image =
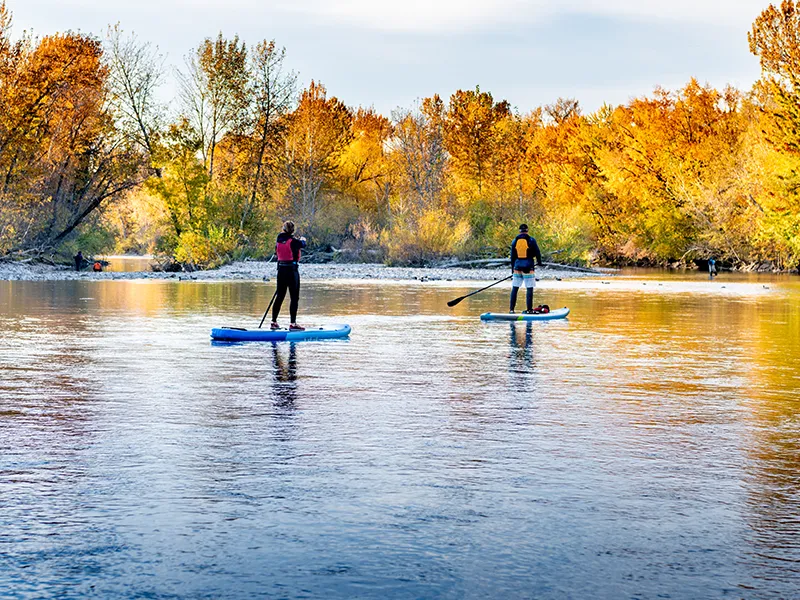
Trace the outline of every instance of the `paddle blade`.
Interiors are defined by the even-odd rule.
[[[456,305],[462,301],[465,297],[460,297],[453,300],[447,302],[448,307],[452,307]]]

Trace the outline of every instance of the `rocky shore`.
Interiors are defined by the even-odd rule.
[[[187,273],[154,272],[150,271],[116,272],[112,270],[98,273],[88,271],[76,272],[66,267],[57,267],[41,264],[0,262],[0,280],[41,281],[84,280],[168,280],[195,281],[261,280],[275,278],[276,264],[259,261],[243,261],[230,264],[217,269]],[[493,281],[510,275],[509,267],[493,268],[463,268],[455,267],[423,268],[389,267],[382,264],[351,264],[327,263],[323,264],[301,264],[301,275],[304,280],[328,280],[332,279],[406,281]],[[594,274],[550,267],[544,267],[537,270],[537,277],[544,280],[573,279],[612,274],[612,269],[603,269]]]

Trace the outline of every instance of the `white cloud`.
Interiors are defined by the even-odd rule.
[[[183,57],[206,36],[239,34],[249,43],[273,37],[288,49],[288,67],[298,71],[305,84],[312,78],[325,82],[331,92],[352,104],[374,105],[386,114],[397,105],[409,105],[414,98],[479,85],[499,97],[507,98],[523,111],[561,96],[577,96],[589,111],[604,101],[623,102],[629,97],[649,93],[657,82],[674,89],[693,76],[718,86],[731,81],[746,90],[759,75],[758,61],[748,53],[745,35],[755,17],[771,0],[473,0],[137,0],[6,0],[15,17],[15,33],[31,28],[40,35],[70,29],[101,34],[109,23],[120,22],[125,31],[135,31],[140,38],[159,45],[172,65],[181,66]]]
[[[729,25],[749,25],[766,7],[765,0],[668,0],[664,1],[652,0],[607,0],[601,3],[584,0],[569,0],[563,4],[579,12],[654,19],[666,19],[686,22],[717,23]]]
[[[178,14],[188,23],[197,25],[215,22],[228,26],[244,20],[251,26],[256,23],[268,24],[276,19],[289,18],[295,26],[302,26],[303,18],[317,26],[348,25],[370,30],[428,34],[445,33],[464,33],[501,28],[510,25],[538,24],[561,15],[587,15],[641,19],[650,21],[665,20],[673,22],[719,24],[746,31],[755,18],[766,6],[768,0],[139,0],[135,3],[110,0],[9,0],[11,11],[26,15],[35,14],[45,22],[53,14],[90,19],[101,16],[113,20],[134,20],[137,14],[173,20]]]
[[[485,0],[295,0],[281,7],[288,12],[298,12],[321,19],[328,19],[373,29],[420,32],[459,31],[479,28],[483,24],[496,24],[510,21],[512,14],[523,12],[527,14],[530,8],[525,0],[499,0],[492,2]]]
[[[765,7],[764,0],[496,0],[294,0],[276,5],[283,11],[297,13],[323,20],[327,19],[371,29],[423,33],[471,31],[514,23],[539,22],[555,15],[570,14],[622,17],[651,20],[665,20],[741,27],[747,27]],[[234,0],[239,4],[247,0]]]

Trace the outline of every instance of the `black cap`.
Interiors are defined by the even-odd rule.
[[[519,226],[519,230],[522,232],[528,231],[528,225],[526,224],[522,224]]]

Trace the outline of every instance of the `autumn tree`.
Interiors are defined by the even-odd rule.
[[[208,174],[203,164],[198,158],[201,147],[200,141],[188,120],[183,118],[171,125],[163,137],[162,150],[165,165],[162,177],[151,179],[148,183],[148,189],[163,200],[176,241],[186,230],[203,227],[207,210],[205,190],[208,181]]]
[[[524,116],[515,115],[503,123],[500,151],[502,158],[497,169],[506,164],[506,170],[497,185],[501,203],[496,209],[498,226],[494,228],[494,246],[514,234],[519,221],[527,221],[547,252],[558,251],[562,260],[581,261],[586,259],[591,228],[588,217],[587,202],[596,184],[596,173],[589,149],[595,129],[582,114],[576,101],[559,99],[554,104],[541,107]]]
[[[762,71],[762,82],[771,94],[771,102],[763,103],[764,110],[771,116],[764,130],[778,149],[791,155],[793,160],[784,164],[776,182],[778,189],[763,207],[765,225],[759,237],[769,239],[779,255],[787,257],[780,262],[797,265],[800,261],[800,181],[800,72],[800,2],[784,0],[779,6],[771,5],[761,13],[754,23],[748,38],[751,52],[759,57]]]
[[[604,177],[603,183],[616,210],[603,210],[604,217],[612,222],[618,245],[611,251],[634,260],[648,259],[656,261],[681,259],[693,255],[702,257],[710,252],[736,255],[735,244],[728,243],[733,232],[727,228],[737,211],[746,209],[745,199],[736,190],[734,168],[744,128],[738,114],[739,96],[731,90],[722,93],[692,80],[685,88],[674,94],[658,89],[653,97],[636,99],[627,106],[617,108],[611,117],[605,144],[594,149],[594,157]],[[726,218],[721,218],[717,209],[723,202],[731,203]]]
[[[763,81],[772,94],[777,109],[772,111],[778,131],[776,142],[794,152],[800,153],[800,3],[792,0],[783,0],[780,6],[771,5],[760,14],[754,23],[748,37],[751,52],[759,58],[763,76]]]
[[[10,36],[12,21],[11,15],[7,8],[5,0],[0,3],[0,69],[2,69],[2,75],[6,76],[11,65],[9,64],[12,57],[12,49],[14,45],[11,40]]]
[[[125,35],[118,24],[107,31],[105,56],[109,66],[108,86],[117,128],[146,153],[155,174],[160,175],[160,171],[156,165],[159,139],[164,126],[165,109],[157,98],[158,89],[164,83],[164,57],[148,43],[143,43],[133,34]]]
[[[251,91],[250,98],[249,136],[251,141],[250,180],[248,197],[241,210],[240,229],[242,229],[258,203],[259,198],[266,200],[270,193],[272,179],[278,169],[278,159],[285,129],[286,117],[294,102],[296,79],[296,75],[285,68],[285,49],[278,48],[274,40],[265,40],[256,45],[250,55],[249,74]]]
[[[214,180],[214,159],[217,145],[225,135],[238,131],[247,118],[248,90],[247,49],[237,36],[227,41],[220,33],[216,39],[207,38],[186,62],[186,71],[179,74],[180,91],[185,115],[197,134],[204,163],[208,171],[209,181]]]
[[[374,224],[387,224],[389,213],[389,200],[393,185],[393,167],[387,152],[387,145],[393,133],[393,128],[390,120],[371,109],[358,108],[353,114],[351,126],[352,139],[342,153],[338,167],[342,193],[352,199],[353,206],[362,217]]]
[[[309,87],[302,92],[297,108],[288,118],[283,160],[286,183],[286,193],[291,209],[303,226],[313,231],[318,214],[323,207],[334,182],[340,157],[352,138],[351,123],[352,115],[346,106],[335,97],[328,97],[326,89],[322,84],[312,81]]]
[[[16,44],[7,43],[8,17],[3,5],[0,9],[2,36],[3,67],[0,81],[0,172],[2,176],[2,246],[6,252],[29,248],[47,249],[55,247],[68,236],[96,210],[142,181],[143,155],[118,135],[109,105],[107,91],[108,69],[104,62],[102,46],[96,39],[80,34],[70,33],[44,37],[37,41],[27,38]]]
[[[407,110],[399,109],[393,112],[394,130],[391,140],[391,147],[402,176],[398,184],[398,190],[402,203],[418,210],[439,207],[443,200],[445,185],[445,171],[447,160],[444,138],[444,103],[438,95],[422,100],[417,109]]]
[[[570,98],[558,98],[555,102],[544,107],[544,112],[551,121],[557,125],[561,125],[570,119],[581,115],[580,105],[578,100]]]
[[[315,81],[297,97],[295,75],[286,65],[286,51],[269,39],[248,48],[237,36],[208,38],[192,53],[178,77],[179,103],[174,112],[157,100],[165,73],[158,49],[112,26],[104,44],[92,36],[74,33],[12,38],[10,13],[0,0],[0,254],[49,251],[81,234],[113,225],[150,239],[124,246],[156,249],[189,268],[202,268],[269,251],[279,219],[293,218],[319,246],[348,244],[363,257],[382,256],[393,263],[418,264],[447,257],[504,255],[520,221],[528,222],[544,249],[565,260],[644,264],[683,263],[711,255],[741,266],[765,260],[782,268],[799,264],[800,255],[800,1],[785,0],[762,11],[749,34],[750,49],[760,59],[763,77],[750,93],[710,87],[693,80],[674,92],[657,88],[652,94],[585,115],[576,99],[562,98],[522,115],[480,88],[456,91],[445,103],[437,94],[408,109],[395,110],[390,120],[371,108],[351,109]],[[106,210],[116,200],[124,200],[125,210]],[[140,214],[148,226],[136,226]]]
[[[450,158],[446,150],[445,135],[446,107],[438,94],[421,101],[413,110],[397,110],[393,114],[395,120],[394,133],[390,143],[392,162],[396,165],[397,181],[391,204],[391,218],[382,238],[387,252],[387,259],[393,264],[415,264],[453,253],[467,244],[470,238],[469,226],[462,213],[451,200],[454,194],[449,185],[452,180],[448,172]]]
[[[541,209],[545,191],[543,187],[541,154],[539,150],[540,136],[543,125],[541,109],[537,109],[526,115],[512,114],[498,122],[495,128],[495,151],[491,158],[492,194],[482,200],[480,210],[472,209],[473,233],[486,236],[486,244],[504,252],[509,238],[515,236],[519,222],[539,222],[543,215]]]
[[[452,159],[454,172],[463,180],[474,188],[479,196],[483,193],[485,184],[491,179],[493,158],[497,153],[499,139],[498,128],[503,121],[510,117],[510,105],[505,101],[495,103],[491,94],[477,89],[466,91],[458,90],[451,96],[449,106],[445,116],[444,127],[446,148]]]

